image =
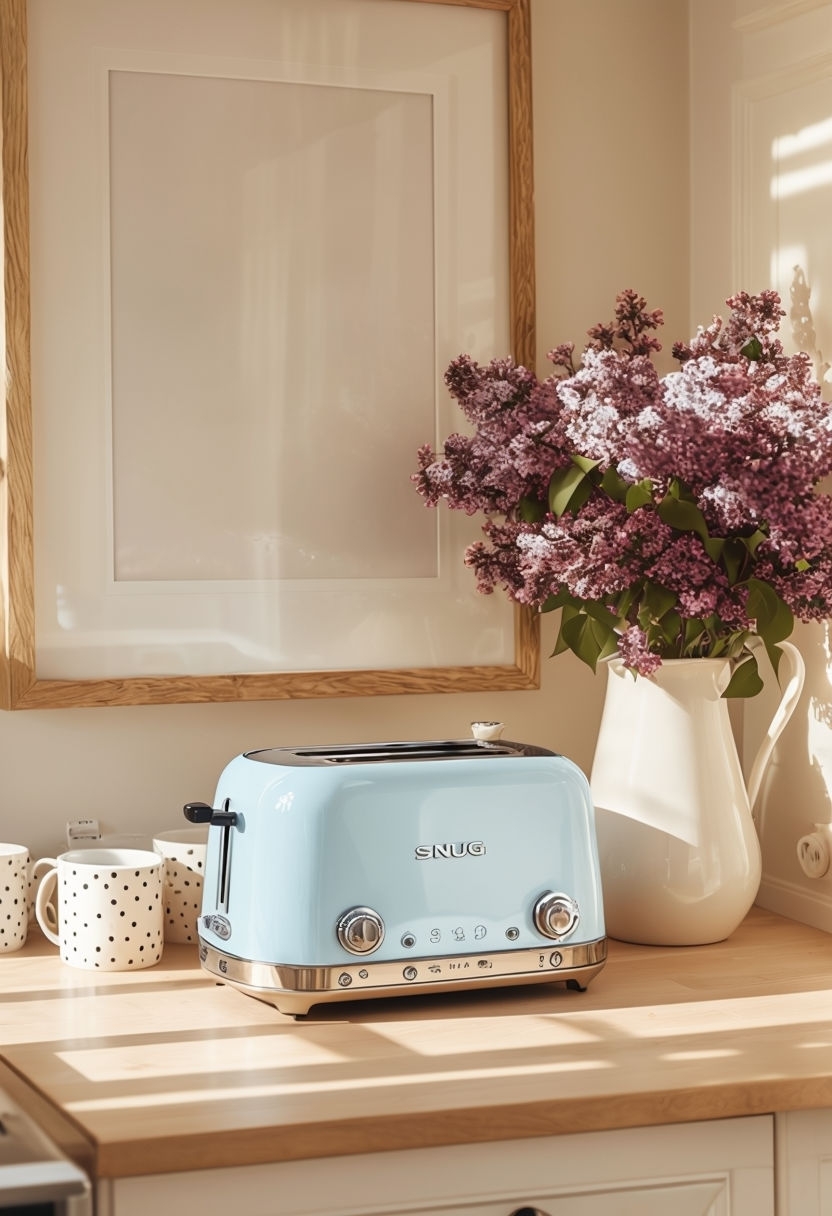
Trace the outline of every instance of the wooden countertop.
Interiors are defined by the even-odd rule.
[[[139,973],[96,974],[65,967],[36,931],[23,951],[0,957],[0,1082],[41,1117],[73,1157],[100,1178],[457,1143],[496,1140],[832,1106],[832,936],[755,908],[732,938],[718,945],[672,949],[611,943],[608,963],[584,994],[546,985],[323,1006],[297,1021],[202,974],[192,948],[167,946],[161,964]]]

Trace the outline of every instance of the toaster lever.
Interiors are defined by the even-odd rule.
[[[229,811],[225,808],[221,810],[216,810],[208,804],[200,802],[186,804],[183,809],[185,816],[191,823],[208,823],[214,826],[235,826],[237,821],[236,812]]]
[[[210,823],[214,813],[214,808],[203,802],[187,803],[182,810],[187,820],[193,823]]]

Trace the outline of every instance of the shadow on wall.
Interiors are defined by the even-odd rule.
[[[797,709],[774,749],[757,802],[757,817],[763,857],[763,877],[759,904],[832,932],[832,868],[816,878],[804,872],[798,858],[798,842],[821,825],[821,835],[832,853],[832,621],[797,624],[791,639],[800,649],[806,664],[805,685]],[[818,348],[815,324],[810,303],[811,289],[802,266],[795,265],[790,290],[789,317],[793,347],[809,355],[827,400],[832,389],[829,363]],[[773,714],[778,694],[772,672],[764,692],[744,707],[745,758],[753,756]],[[832,492],[832,477],[820,487],[826,493]]]
[[[802,266],[794,265],[790,292],[789,319],[791,323],[793,341],[795,349],[807,354],[811,357],[818,382],[826,389],[830,382],[828,376],[831,366],[817,346],[817,339],[812,310],[810,304],[811,289]]]
[[[832,622],[797,624],[792,639],[802,652],[806,666],[806,680],[798,707],[776,746],[764,777],[757,805],[759,831],[763,857],[763,879],[759,904],[832,932],[832,868],[818,878],[805,874],[798,859],[798,841],[821,825],[829,825],[828,832],[821,833],[832,850],[832,638]],[[776,684],[772,676],[765,691],[747,710],[746,738],[747,754],[753,754],[754,740],[762,737],[777,701]]]

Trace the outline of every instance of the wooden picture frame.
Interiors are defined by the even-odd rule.
[[[471,662],[339,669],[276,670],[233,673],[190,673],[58,678],[40,673],[36,629],[35,547],[40,541],[35,513],[33,419],[37,417],[38,401],[32,399],[28,129],[29,98],[26,0],[0,0],[0,73],[2,77],[2,194],[4,210],[6,388],[3,435],[4,476],[0,489],[5,538],[4,583],[5,638],[0,675],[0,705],[6,709],[237,701],[475,691],[537,689],[540,681],[539,617],[528,609],[514,608],[514,656],[508,663]],[[414,4],[490,10],[499,13],[506,24],[508,116],[508,260],[510,350],[517,361],[533,368],[536,360],[530,33],[529,0],[388,0],[391,5]]]

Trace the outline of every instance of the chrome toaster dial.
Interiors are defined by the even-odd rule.
[[[575,930],[581,917],[576,900],[566,894],[554,892],[546,892],[536,902],[533,913],[534,924],[540,933],[555,940],[562,940]]]
[[[362,955],[372,953],[381,945],[384,937],[384,922],[377,912],[367,907],[354,907],[343,913],[337,924],[337,934],[340,944],[350,953]]]

